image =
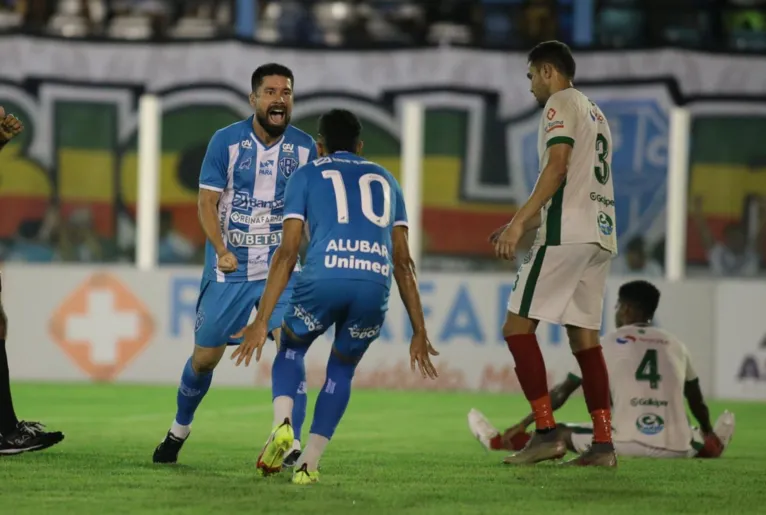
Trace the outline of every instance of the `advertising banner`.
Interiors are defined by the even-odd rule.
[[[718,287],[716,312],[718,320],[716,325],[715,390],[718,396],[724,398],[741,399],[766,400],[766,318],[763,313],[766,306],[766,288],[763,284],[739,282],[725,282]]]
[[[200,270],[192,267],[143,272],[127,267],[106,267],[6,266],[3,275],[3,300],[10,320],[9,349],[14,379],[110,381],[175,384],[193,345]],[[504,391],[519,391],[513,361],[500,333],[514,279],[512,274],[481,274],[471,275],[423,274],[419,281],[430,339],[441,354],[435,359],[440,375],[438,382],[426,381],[410,371],[408,347],[412,329],[396,291],[392,292],[388,315],[379,337],[362,360],[355,377],[355,386],[364,388]],[[657,322],[687,342],[705,389],[711,382],[713,291],[709,283],[672,285],[659,284],[664,296]],[[548,369],[551,387],[577,365],[569,349],[565,329],[543,323],[537,331]],[[225,357],[216,371],[215,384],[269,386],[274,347],[269,343],[260,364],[236,368]],[[307,356],[309,386],[321,386],[332,338],[331,330],[314,344]],[[620,281],[615,279],[609,282],[605,306],[605,332],[614,328],[613,310]]]

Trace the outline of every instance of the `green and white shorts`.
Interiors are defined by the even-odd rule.
[[[585,243],[553,246],[533,246],[518,272],[508,304],[508,311],[526,318],[562,325],[569,325],[589,329],[600,330],[602,323],[604,292],[613,254],[596,244]]]

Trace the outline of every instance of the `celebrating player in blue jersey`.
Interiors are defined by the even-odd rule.
[[[211,385],[213,371],[223,355],[227,344],[239,344],[232,336],[247,323],[264,290],[269,265],[281,240],[285,188],[289,177],[298,167],[316,158],[315,142],[310,136],[289,124],[293,103],[293,73],[286,67],[274,63],[260,66],[252,75],[249,101],[256,115],[217,131],[210,141],[200,175],[198,207],[201,224],[207,238],[205,267],[197,304],[194,351],[184,367],[178,392],[176,417],[165,438],[154,452],[153,462],[174,463],[183,444],[188,437],[193,415]],[[271,306],[267,329],[279,343],[279,330],[292,285],[286,285],[285,294]],[[296,397],[294,418],[297,435],[305,415],[305,389],[297,384],[293,393]]]
[[[413,328],[410,352],[412,369],[417,365],[424,377],[437,378],[437,373],[428,355],[438,355],[428,340],[413,264],[409,253],[407,219],[400,187],[393,176],[382,167],[359,156],[362,147],[360,122],[350,111],[334,110],[320,117],[318,148],[321,158],[299,169],[289,181],[285,195],[284,236],[274,256],[260,308],[254,322],[243,331],[244,341],[231,357],[249,365],[254,351],[258,360],[282,294],[289,286],[305,224],[309,226],[310,242],[303,270],[296,282],[283,325],[282,343],[273,364],[274,429],[257,461],[258,473],[266,475],[279,471],[285,454],[293,446],[294,432],[291,423],[291,414],[299,385],[305,383],[304,357],[311,343],[331,326],[335,325],[335,334],[323,388],[317,399],[308,445],[298,460],[292,480],[296,485],[317,482],[319,460],[343,415],[349,401],[355,369],[368,347],[378,336],[385,317],[393,273]]]

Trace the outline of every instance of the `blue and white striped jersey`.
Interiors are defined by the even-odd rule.
[[[211,138],[201,169],[199,188],[222,192],[218,207],[219,220],[224,242],[238,260],[238,270],[227,275],[217,269],[217,256],[210,242],[206,242],[204,277],[219,282],[240,282],[266,279],[271,258],[281,242],[285,187],[290,176],[297,168],[317,158],[315,142],[311,136],[292,126],[288,126],[282,137],[275,143],[267,148],[253,133],[253,116],[219,130]]]

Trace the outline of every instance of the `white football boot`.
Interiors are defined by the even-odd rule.
[[[500,433],[488,420],[482,413],[475,409],[471,409],[468,414],[468,424],[470,430],[474,436],[482,445],[487,451],[491,451],[490,440],[496,436]]]
[[[735,428],[735,415],[727,410],[725,410],[717,419],[714,425],[713,431],[720,440],[723,445],[724,451],[729,444],[733,436]]]

